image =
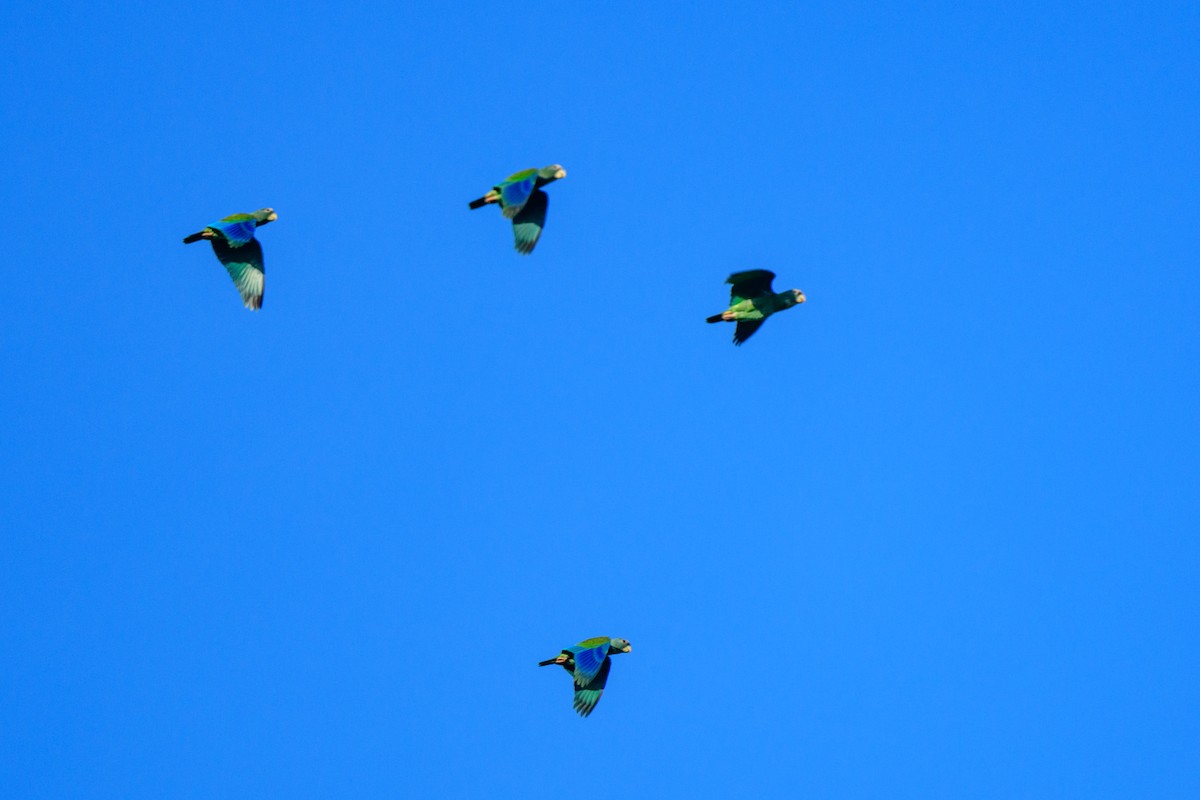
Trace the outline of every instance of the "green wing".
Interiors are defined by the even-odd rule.
[[[738,347],[754,334],[763,324],[765,320],[760,319],[758,320],[742,320],[737,322],[733,338],[733,343]]]
[[[604,690],[611,665],[611,659],[606,658],[601,665],[596,675],[585,688],[577,687],[574,694],[573,707],[582,717],[588,717],[598,702]]]
[[[516,250],[522,254],[528,254],[532,252],[538,241],[544,227],[548,205],[548,195],[539,189],[535,189],[519,212],[513,219],[513,226]]]
[[[732,284],[731,293],[731,305],[735,304],[744,300],[773,295],[772,284],[775,274],[767,270],[750,270],[731,274],[725,283]]]
[[[215,254],[228,271],[242,298],[245,307],[252,310],[260,310],[263,300],[265,277],[263,257],[260,243],[254,239],[239,247],[232,247],[225,239],[218,237],[211,240]]]

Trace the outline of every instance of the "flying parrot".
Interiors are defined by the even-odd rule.
[[[583,717],[590,715],[604,690],[611,664],[610,655],[632,652],[628,640],[619,638],[595,637],[563,649],[557,657],[539,663],[539,667],[558,664],[572,675],[575,689],[573,707]]]
[[[548,196],[540,189],[556,180],[566,177],[566,171],[559,165],[552,165],[539,170],[534,168],[515,173],[496,185],[487,194],[469,203],[470,209],[476,209],[492,203],[498,203],[505,218],[512,220],[515,240],[515,249],[522,254],[531,254],[544,228],[548,204]]]
[[[230,215],[183,239],[183,243],[188,244],[204,239],[210,240],[217,257],[229,273],[242,298],[245,307],[252,310],[261,309],[264,291],[264,266],[261,246],[255,238],[255,229],[278,219],[272,208],[264,208],[254,212]]]
[[[798,288],[776,294],[771,287],[776,274],[767,270],[750,270],[731,274],[725,283],[732,284],[730,307],[726,311],[706,318],[707,323],[730,321],[737,323],[732,342],[738,347],[757,331],[768,316],[806,302],[805,295]]]

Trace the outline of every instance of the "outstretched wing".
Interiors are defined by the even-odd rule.
[[[515,240],[515,249],[522,254],[530,254],[533,250],[539,239],[545,224],[545,220],[548,207],[548,194],[536,188],[529,197],[524,206],[513,219],[513,225]]]
[[[751,270],[731,274],[726,282],[732,285],[731,292],[731,305],[747,299],[773,295],[772,284],[775,274],[767,270]]]
[[[738,321],[735,330],[733,338],[733,342],[735,346],[739,346],[749,338],[761,327],[765,320],[746,320]]]
[[[577,686],[586,687],[591,683],[600,671],[607,659],[611,641],[609,637],[596,637],[567,648],[562,651],[571,653],[575,661],[574,680]]]
[[[513,174],[494,188],[500,193],[500,204],[503,216],[512,219],[516,217],[535,192],[538,174],[536,167]]]
[[[246,308],[257,310],[261,308],[264,291],[264,266],[261,245],[257,240],[251,239],[241,246],[233,247],[222,238],[211,239],[215,254],[228,271],[241,296]]]
[[[224,218],[218,222],[212,224],[208,227],[220,233],[231,246],[235,248],[243,246],[254,239],[257,221],[253,214],[235,214]]]
[[[611,665],[611,659],[605,658],[598,671],[586,688],[577,687],[574,694],[573,707],[582,717],[588,717],[598,702],[604,690]]]

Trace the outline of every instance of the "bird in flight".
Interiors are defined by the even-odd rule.
[[[485,195],[469,203],[470,209],[476,209],[492,203],[498,203],[505,218],[512,220],[515,240],[515,249],[522,254],[530,254],[536,245],[544,228],[548,204],[548,196],[540,189],[556,180],[566,177],[566,171],[559,165],[552,165],[541,169],[532,168],[514,174],[496,185]]]
[[[775,293],[771,286],[776,274],[767,270],[750,270],[731,274],[725,283],[732,284],[730,305],[727,310],[707,318],[705,322],[714,323],[725,321],[737,323],[732,342],[738,347],[757,331],[768,317],[775,313],[806,302],[806,296],[798,289]]]
[[[256,310],[261,309],[264,292],[264,266],[261,246],[255,237],[256,229],[278,219],[272,208],[264,208],[252,213],[233,214],[209,225],[202,230],[183,239],[183,243],[188,244],[205,239],[209,240],[218,259],[224,265],[238,290],[246,308]]]
[[[631,652],[631,646],[627,640],[619,638],[595,637],[565,648],[554,658],[540,662],[538,666],[560,665],[572,676],[575,689],[573,707],[583,717],[589,716],[603,693],[611,666],[611,655]]]

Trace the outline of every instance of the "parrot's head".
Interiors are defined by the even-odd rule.
[[[539,176],[543,182],[548,183],[566,177],[566,170],[560,165],[551,165],[539,170]]]
[[[613,638],[610,644],[610,652],[628,653],[631,652],[631,646],[627,639]]]
[[[277,220],[277,213],[271,208],[262,208],[252,214],[256,219],[256,226],[261,226]]]

